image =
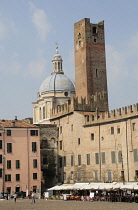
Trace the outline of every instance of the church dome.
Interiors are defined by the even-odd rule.
[[[59,92],[67,90],[73,92],[75,92],[75,88],[73,83],[67,76],[62,73],[63,74],[55,74],[57,73],[53,74],[45,79],[43,83],[41,84],[39,93],[42,94],[49,92]]]
[[[50,76],[45,79],[41,85],[39,90],[40,94],[42,94],[50,92],[56,92],[69,91],[74,93],[75,92],[75,88],[73,83],[64,73],[62,69],[62,63],[63,61],[61,56],[58,52],[58,46],[56,49],[56,53],[53,57],[52,61],[53,65],[53,70]]]

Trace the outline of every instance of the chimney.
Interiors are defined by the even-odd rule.
[[[15,117],[15,121],[17,121],[18,120],[16,115]]]
[[[12,121],[11,124],[12,127],[15,127],[15,121]]]

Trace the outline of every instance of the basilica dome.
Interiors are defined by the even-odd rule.
[[[40,94],[43,94],[49,92],[56,92],[68,90],[68,91],[75,92],[75,88],[73,83],[66,75],[62,74],[54,73],[56,74],[53,74],[46,78],[43,82],[40,87],[40,91],[39,89]]]
[[[53,57],[52,61],[53,65],[53,69],[51,75],[44,80],[40,87],[39,93],[42,94],[44,94],[50,92],[56,92],[69,91],[73,93],[75,93],[75,88],[73,83],[64,73],[62,69],[62,63],[63,61],[61,56],[58,52],[58,48],[56,48],[56,53]]]

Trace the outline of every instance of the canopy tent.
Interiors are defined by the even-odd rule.
[[[138,185],[137,183],[131,184],[128,183],[124,185],[123,183],[119,183],[116,182],[112,183],[82,183],[68,184],[64,184],[56,186],[53,187],[48,189],[49,190],[59,190],[57,191],[64,190],[100,190],[104,191],[117,190],[138,190]]]

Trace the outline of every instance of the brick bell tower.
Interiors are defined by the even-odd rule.
[[[105,49],[104,28],[104,21],[102,21],[96,24],[90,23],[90,19],[89,18],[85,18],[80,21],[74,24],[74,39],[75,61],[75,69],[76,91],[76,97],[77,95],[79,102],[81,99],[81,97],[86,97],[86,101],[88,102],[90,96],[103,91],[107,91],[107,83],[106,68]],[[109,110],[108,109],[108,95],[106,98],[106,106],[105,111]]]

